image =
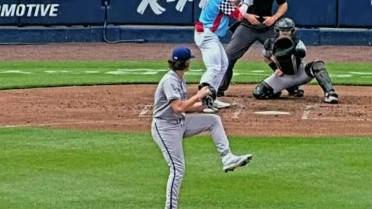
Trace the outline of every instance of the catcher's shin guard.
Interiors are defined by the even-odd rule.
[[[315,62],[308,63],[305,68],[306,73],[310,76],[313,77],[315,77],[319,85],[320,85],[324,92],[328,92],[333,90],[333,86],[330,78],[328,73],[326,69],[325,63],[322,61],[313,61]]]
[[[273,88],[266,83],[265,82],[261,82],[260,84],[256,86],[252,93],[255,98],[258,99],[276,99],[280,97],[281,93],[282,92],[274,93],[274,92]]]

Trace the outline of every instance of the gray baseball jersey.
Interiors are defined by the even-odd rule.
[[[185,117],[185,113],[178,113],[174,112],[170,104],[171,101],[177,99],[183,100],[187,99],[186,85],[186,81],[178,76],[173,70],[170,70],[161,80],[156,90],[154,98],[153,117],[156,118],[166,120],[174,120],[181,119]]]

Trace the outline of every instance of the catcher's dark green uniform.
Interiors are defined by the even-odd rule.
[[[294,45],[291,50],[287,52],[287,55],[282,53],[286,53],[283,48],[283,52],[274,49],[274,43],[277,39],[270,39],[266,42],[272,42],[272,44],[265,44],[263,52],[263,56],[269,58],[273,56],[273,51],[280,54],[281,52],[281,56],[274,56],[274,61],[278,67],[285,75],[278,77],[273,74],[264,80],[264,82],[273,88],[273,94],[280,92],[285,89],[290,87],[307,83],[311,81],[315,77],[306,74],[305,69],[306,63],[301,60],[303,59],[296,55],[296,51],[302,51],[306,52],[306,48],[303,42],[294,36],[292,39]]]
[[[282,90],[295,86],[298,86],[309,82],[315,77],[325,94],[325,102],[330,103],[338,103],[338,96],[334,89],[330,78],[326,69],[325,63],[322,61],[314,61],[306,64],[303,59],[306,55],[306,48],[303,42],[295,35],[292,35],[287,37],[281,37],[277,36],[274,38],[266,40],[264,44],[263,56],[273,61],[274,68],[279,69],[283,72],[283,75],[279,76],[274,73],[270,76],[262,81],[253,91],[253,96],[258,99],[270,99],[279,97]],[[288,18],[283,18],[283,21],[293,21]]]

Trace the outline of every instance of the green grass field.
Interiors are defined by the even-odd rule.
[[[162,208],[164,199],[165,183],[168,173],[167,168],[160,152],[149,134],[89,132],[24,128],[0,129],[0,183],[1,189],[0,208],[40,209],[81,208],[99,209],[104,208],[129,208],[133,209],[154,208]],[[180,204],[186,209],[197,209],[234,208],[239,209],[254,208],[270,209],[325,208],[332,209],[369,208],[372,204],[372,172],[370,152],[372,145],[372,138],[292,138],[231,137],[231,148],[239,154],[248,151],[254,154],[254,158],[249,166],[230,173],[224,173],[213,145],[209,137],[195,137],[185,141],[186,164],[186,175],[181,194]]]
[[[138,62],[134,61],[129,62],[121,61],[47,61],[40,62],[33,61],[9,61],[0,63],[0,89],[31,88],[39,87],[85,85],[118,84],[139,83],[157,83],[167,70],[167,63],[159,61]],[[370,63],[332,63],[328,64],[328,70],[334,83],[340,85],[370,85],[372,82],[372,62]],[[233,78],[233,82],[240,83],[256,83],[268,76],[271,72],[267,65],[262,62],[238,62],[234,70],[237,75]],[[187,75],[187,79],[189,83],[198,83],[200,78],[204,70],[204,66],[200,61],[192,62],[192,68]]]
[[[168,174],[168,169],[159,150],[153,141],[149,132],[143,133],[59,130],[36,128],[0,128],[0,209],[152,209],[163,208],[165,197],[165,186]],[[212,142],[209,136],[204,135],[185,140],[186,174],[180,195],[180,208],[185,209],[340,209],[370,209],[372,204],[372,137],[325,137],[313,138],[291,137],[230,137],[231,148],[237,153],[251,152],[255,157],[249,166],[230,173],[224,173]],[[53,86],[140,83],[156,83],[165,72],[166,66],[163,62],[28,62],[0,62],[0,89],[31,88]],[[356,85],[372,85],[372,63],[356,63],[344,64],[330,63],[328,69],[335,84]],[[236,83],[255,83],[270,73],[264,63],[241,62],[235,70],[241,75],[233,78]],[[197,82],[203,68],[202,63],[195,62],[188,78],[192,82]],[[258,69],[248,71],[244,69]]]

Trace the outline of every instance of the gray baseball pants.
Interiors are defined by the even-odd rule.
[[[152,126],[151,130],[153,138],[160,149],[170,169],[167,185],[166,194],[166,202],[165,209],[178,209],[178,203],[179,193],[185,170],[185,164],[183,146],[183,139],[209,130],[214,143],[220,156],[222,156],[230,152],[229,143],[224,130],[221,119],[218,115],[210,114],[186,114],[185,118],[181,120],[163,120],[154,118],[152,122]]]

